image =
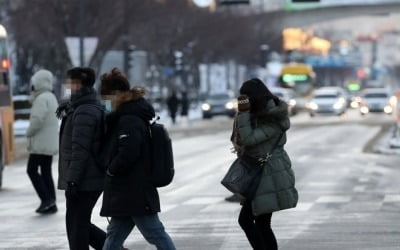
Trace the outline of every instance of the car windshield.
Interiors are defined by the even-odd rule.
[[[324,94],[322,95],[317,95],[313,97],[316,99],[331,99],[338,98],[338,97],[337,95],[329,94]]]
[[[230,98],[231,97],[227,94],[216,94],[218,95],[213,95],[208,98],[211,100],[225,100]]]
[[[14,109],[18,110],[19,109],[30,109],[31,107],[31,105],[29,101],[15,101],[13,102],[14,104]]]
[[[365,98],[388,98],[388,95],[385,93],[367,93],[369,94],[365,94],[364,97]]]

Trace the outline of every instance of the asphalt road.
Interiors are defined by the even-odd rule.
[[[318,117],[311,119],[303,114],[292,119],[292,128],[288,135],[287,151],[291,157],[301,201],[296,209],[274,213],[272,224],[279,242],[280,249],[309,250],[318,249],[331,250],[356,250],[361,249],[388,250],[400,249],[400,187],[398,183],[400,176],[399,157],[367,153],[363,150],[381,130],[382,126],[388,126],[394,119],[380,114],[362,118],[353,111],[342,117]],[[223,117],[210,121],[201,121],[171,129],[174,142],[176,169],[176,178],[170,186],[160,190],[163,211],[161,217],[167,230],[175,242],[177,249],[189,250],[219,250],[251,249],[237,223],[237,218],[240,208],[240,204],[224,202],[224,197],[230,195],[219,183],[234,157],[231,153],[229,140],[231,121]],[[49,216],[41,216],[33,213],[39,203],[25,171],[25,160],[22,156],[19,161],[5,169],[4,189],[0,193],[0,249],[68,249],[64,227],[65,204],[62,192],[58,192],[59,213]],[[154,249],[145,242],[138,231],[134,230],[124,245],[131,249]],[[97,205],[93,215],[93,221],[105,229],[107,220],[98,216],[99,209]],[[57,175],[55,158],[54,169],[55,179]]]

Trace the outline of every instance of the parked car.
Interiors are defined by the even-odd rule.
[[[203,119],[209,119],[217,115],[225,115],[233,118],[237,111],[237,102],[233,94],[223,93],[224,94],[220,94],[210,95],[201,106],[202,110]]]
[[[14,135],[17,136],[25,136],[26,134],[27,129],[29,126],[29,120],[31,109],[30,95],[17,95],[12,97],[14,108]]]
[[[315,91],[311,100],[307,105],[308,110],[311,117],[315,116],[317,114],[331,114],[340,116],[345,113],[347,108],[347,104],[345,96],[346,96],[344,90],[338,87],[324,87]]]
[[[299,109],[297,106],[297,102],[296,100],[294,91],[290,89],[280,88],[272,88],[271,91],[272,93],[288,104],[289,108],[289,114],[291,115],[295,115],[298,113]]]
[[[391,96],[387,90],[382,88],[369,88],[371,89],[366,89],[362,91],[361,98],[360,114],[365,115],[372,112],[379,113],[385,113],[389,115],[393,113],[395,104],[394,100],[395,98]]]

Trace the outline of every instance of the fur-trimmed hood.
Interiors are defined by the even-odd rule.
[[[254,121],[258,123],[278,123],[281,127],[281,128],[285,130],[289,129],[290,125],[290,123],[288,117],[289,116],[288,109],[288,105],[287,103],[283,101],[279,101],[277,105],[272,99],[267,102],[267,103],[265,111],[259,113],[254,115],[253,116]]]

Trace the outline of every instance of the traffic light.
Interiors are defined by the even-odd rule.
[[[250,0],[220,0],[217,2],[221,5],[228,5],[243,4],[250,4]]]
[[[293,3],[311,3],[320,2],[320,0],[292,0]]]
[[[174,51],[174,65],[176,72],[181,72],[183,69],[183,62],[184,56],[183,52],[176,50],[178,51]]]

